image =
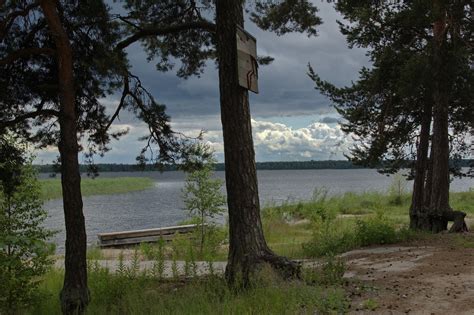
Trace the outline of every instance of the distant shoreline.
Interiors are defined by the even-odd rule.
[[[267,162],[256,162],[257,170],[302,170],[325,169],[378,169],[374,168],[355,165],[351,162],[346,160],[323,160],[319,161],[289,161]],[[164,171],[176,171],[177,169],[176,165],[166,165],[161,169],[151,165],[146,165],[144,168],[135,164],[104,163],[102,164],[94,164],[98,167],[98,172],[130,172],[141,171],[145,172]],[[34,166],[39,173],[54,173],[54,165],[50,164],[44,165],[36,165]],[[474,164],[474,159],[465,159],[456,161],[456,165],[463,168],[473,166]],[[217,171],[222,171],[226,169],[224,163],[217,163],[215,169]],[[87,165],[81,165],[80,168],[81,173],[87,173]],[[406,164],[407,166],[411,163],[407,160]]]

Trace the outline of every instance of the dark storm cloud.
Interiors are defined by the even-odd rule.
[[[323,19],[324,23],[319,29],[319,36],[309,38],[304,34],[291,34],[279,37],[271,33],[262,31],[248,21],[245,27],[257,38],[259,55],[271,55],[276,59],[271,65],[260,67],[259,76],[260,94],[251,96],[252,114],[257,117],[288,116],[314,114],[321,111],[326,112],[330,110],[329,101],[315,91],[313,83],[307,76],[308,62],[312,65],[321,77],[339,85],[346,84],[357,78],[358,71],[362,65],[367,64],[367,58],[362,50],[348,49],[344,37],[340,34],[336,20],[341,18],[334,10],[331,5],[323,2],[318,1],[314,3],[321,9],[319,14]],[[127,51],[135,74],[139,75],[145,84],[153,93],[159,101],[167,105],[169,114],[176,119],[192,117],[196,115],[216,115],[219,111],[218,78],[214,61],[208,61],[205,71],[200,78],[194,77],[184,80],[176,77],[174,71],[163,73],[156,71],[154,61],[147,62],[146,55],[137,43]]]

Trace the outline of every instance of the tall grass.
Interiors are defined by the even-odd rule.
[[[223,278],[215,276],[186,280],[160,281],[145,274],[128,275],[124,273],[112,274],[104,269],[92,267],[89,271],[89,285],[91,292],[92,300],[87,312],[89,314],[313,314],[344,313],[348,306],[344,291],[339,285],[329,283],[321,286],[310,281],[297,281],[285,282],[281,280],[268,268],[264,268],[253,287],[243,291],[230,289]],[[60,309],[58,296],[62,281],[62,272],[52,271],[42,284],[41,289],[44,298],[25,313],[29,314],[60,314]]]
[[[90,178],[83,178],[81,181],[82,196],[114,194],[117,194],[148,189],[153,186],[153,181],[151,178],[143,177],[128,177],[106,178],[99,178],[92,179]],[[42,199],[44,200],[57,199],[62,197],[61,179],[44,179],[40,181],[42,193]]]
[[[399,196],[398,191],[394,193],[384,192],[365,192],[359,193],[351,192],[330,196],[329,197],[325,189],[317,189],[312,199],[304,202],[290,203],[284,203],[278,206],[271,206],[263,209],[262,213],[265,218],[285,218],[287,221],[305,219],[310,219],[318,215],[318,211],[324,210],[328,215],[360,215],[373,214],[380,212],[387,216],[407,216],[411,201],[411,194],[402,192]],[[474,214],[474,189],[469,191],[450,193],[450,204],[454,209],[464,211],[470,214]]]

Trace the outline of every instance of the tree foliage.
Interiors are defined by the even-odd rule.
[[[346,87],[339,88],[320,78],[310,65],[309,74],[317,89],[330,98],[344,119],[342,127],[345,132],[354,136],[356,144],[351,152],[351,160],[363,165],[376,166],[382,159],[393,162],[385,165],[385,171],[394,172],[403,165],[402,160],[416,160],[416,147],[419,136],[421,121],[427,105],[430,109],[434,101],[433,96],[437,89],[434,78],[434,53],[433,26],[435,15],[431,1],[396,1],[360,2],[348,0],[336,2],[335,6],[348,23],[339,22],[341,31],[346,37],[350,47],[354,46],[366,48],[373,66],[362,68],[358,80]],[[474,81],[472,39],[473,38],[472,7],[468,1],[450,1],[448,7],[448,15],[451,21],[447,30],[444,48],[447,72],[443,73],[445,89],[449,93],[450,131],[451,155],[454,160],[470,155],[468,134],[473,127],[474,115]]]
[[[183,198],[186,209],[198,220],[200,227],[200,250],[202,254],[204,245],[206,232],[209,225],[213,224],[210,220],[223,213],[226,200],[221,191],[222,184],[222,180],[213,177],[214,166],[216,162],[212,155],[210,148],[204,145],[198,145],[205,154],[204,161],[199,168],[195,168],[188,173],[183,191]]]
[[[156,62],[157,71],[168,71],[174,69],[178,63],[177,76],[185,78],[194,75],[200,76],[206,66],[206,60],[215,60],[217,56],[216,51],[215,24],[213,20],[215,13],[215,1],[204,0],[154,1],[137,1],[121,0],[126,13],[119,16],[124,32],[129,35],[116,46],[124,48],[137,42],[141,43],[148,55],[148,59]],[[316,27],[323,22],[317,15],[318,9],[308,0],[286,0],[272,1],[268,0],[246,1],[239,0],[244,4],[250,20],[262,29],[274,32],[278,35],[282,35],[292,32],[306,33],[310,36],[317,35]],[[260,64],[268,64],[274,59],[265,55],[258,58]]]
[[[57,5],[61,13],[61,20],[69,36],[73,52],[79,141],[86,160],[92,165],[94,155],[102,155],[110,150],[109,141],[119,138],[127,133],[127,129],[113,129],[112,125],[122,111],[128,111],[147,124],[149,133],[142,138],[145,142],[144,148],[137,158],[137,162],[171,162],[183,158],[180,154],[191,141],[172,131],[169,123],[171,118],[165,113],[166,107],[158,102],[144,86],[138,77],[130,73],[128,61],[120,43],[126,35],[123,23],[110,13],[111,8],[102,1],[58,1]],[[57,70],[58,66],[55,56],[55,46],[37,1],[23,0],[21,1],[7,1],[0,9],[0,37],[2,41],[0,45],[0,70],[3,74],[0,78],[0,129],[7,128],[21,134],[40,148],[48,146],[57,146],[59,139],[59,127],[58,118],[60,114],[58,94]],[[106,98],[114,98],[116,94],[121,96],[114,110],[102,101]],[[150,151],[155,144],[157,149]]]
[[[34,171],[31,165],[31,158],[26,155],[24,145],[9,136],[3,134],[0,138],[0,203],[0,311],[7,313],[15,312],[33,302],[37,294],[36,289],[41,279],[52,263],[51,256],[52,248],[47,242],[53,233],[42,226],[47,214],[43,208],[40,196],[40,188]]]

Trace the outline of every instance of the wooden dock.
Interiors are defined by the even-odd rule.
[[[100,247],[118,247],[138,244],[146,242],[157,242],[161,239],[168,241],[172,240],[177,234],[187,234],[195,231],[195,229],[200,225],[194,224],[189,225],[175,226],[159,228],[127,231],[118,232],[100,233],[98,234],[99,244]]]

